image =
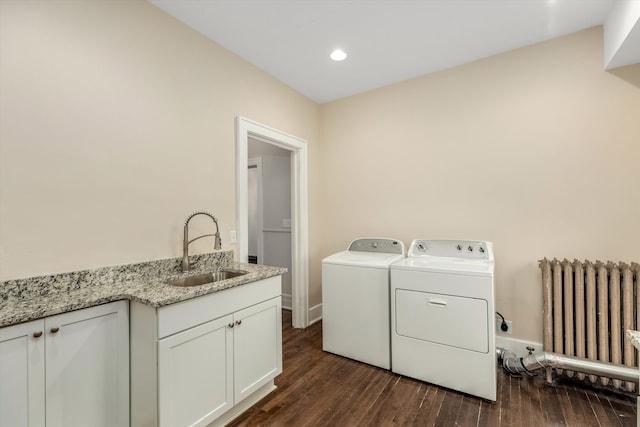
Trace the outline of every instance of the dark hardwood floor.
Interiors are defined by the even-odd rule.
[[[284,371],[276,380],[277,390],[263,399],[229,425],[234,426],[485,426],[636,426],[636,401],[634,396],[623,395],[566,382],[549,387],[541,377],[527,378],[513,378],[498,370],[498,401],[494,403],[398,375],[391,372],[331,354],[322,351],[322,326],[320,321],[303,331],[291,328],[291,312],[284,310],[283,315],[283,357]]]

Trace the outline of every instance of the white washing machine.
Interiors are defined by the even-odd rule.
[[[322,265],[323,337],[323,350],[386,369],[390,369],[390,308],[389,285],[389,265],[405,257],[404,244],[399,240],[383,238],[362,238],[354,240],[349,246],[348,250],[334,254],[324,259]]]
[[[407,376],[490,400],[496,401],[496,356],[494,310],[494,257],[491,243],[482,241],[414,240],[410,246],[406,258],[391,265],[391,313],[392,371]]]

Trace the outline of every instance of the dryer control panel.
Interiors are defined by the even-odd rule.
[[[454,240],[431,240],[417,239],[412,242],[407,255],[409,257],[423,257],[427,256],[436,257],[444,257],[470,259],[493,260],[492,242],[482,241]]]
[[[380,238],[360,238],[352,241],[347,250],[350,251],[377,252],[381,253],[404,254],[404,243],[396,239]]]

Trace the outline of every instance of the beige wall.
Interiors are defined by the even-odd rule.
[[[610,73],[602,70],[602,30],[596,28],[324,105],[322,109],[322,162],[324,166],[322,196],[322,256],[345,248],[353,236],[383,235],[401,239],[408,245],[413,238],[474,239],[494,241],[496,261],[496,308],[513,321],[514,338],[541,341],[541,295],[537,262],[542,256],[634,261],[640,261],[640,199],[639,195],[640,175],[640,64]]]
[[[149,260],[181,256],[182,227],[187,216],[195,210],[208,210],[220,220],[224,249],[234,248],[227,239],[236,222],[235,121],[237,114],[308,140],[310,149],[310,185],[313,190],[317,174],[318,105],[195,32],[145,1],[0,1],[0,280]],[[192,253],[210,251],[214,243],[204,240],[194,243]],[[210,232],[212,225],[196,218],[194,232]],[[312,191],[310,202],[312,210],[316,205]]]
[[[310,307],[321,303],[321,258],[346,247],[351,238],[368,235],[385,235],[409,242],[414,238],[462,238],[490,240],[496,244],[497,308],[513,321],[515,338],[541,340],[541,302],[537,261],[543,256],[633,261],[640,259],[640,199],[637,188],[640,181],[640,65],[607,72],[602,70],[602,32],[597,28],[324,105],[320,107],[144,1],[32,2],[1,0],[0,11],[0,280],[180,256],[183,219],[194,210],[209,210],[220,219],[224,248],[229,248],[228,231],[236,228],[235,151],[235,119],[238,114],[309,141],[310,259]],[[210,243],[201,241],[192,252],[210,251]],[[209,230],[210,224],[195,222],[196,232]]]

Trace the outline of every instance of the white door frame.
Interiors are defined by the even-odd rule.
[[[236,123],[237,175],[237,222],[238,254],[240,262],[247,262],[248,255],[248,141],[249,137],[268,143],[287,150],[291,152],[291,165],[292,187],[291,191],[292,221],[291,227],[292,245],[292,320],[293,328],[306,328],[309,324],[308,291],[308,210],[307,187],[307,142],[302,139],[238,116]]]

